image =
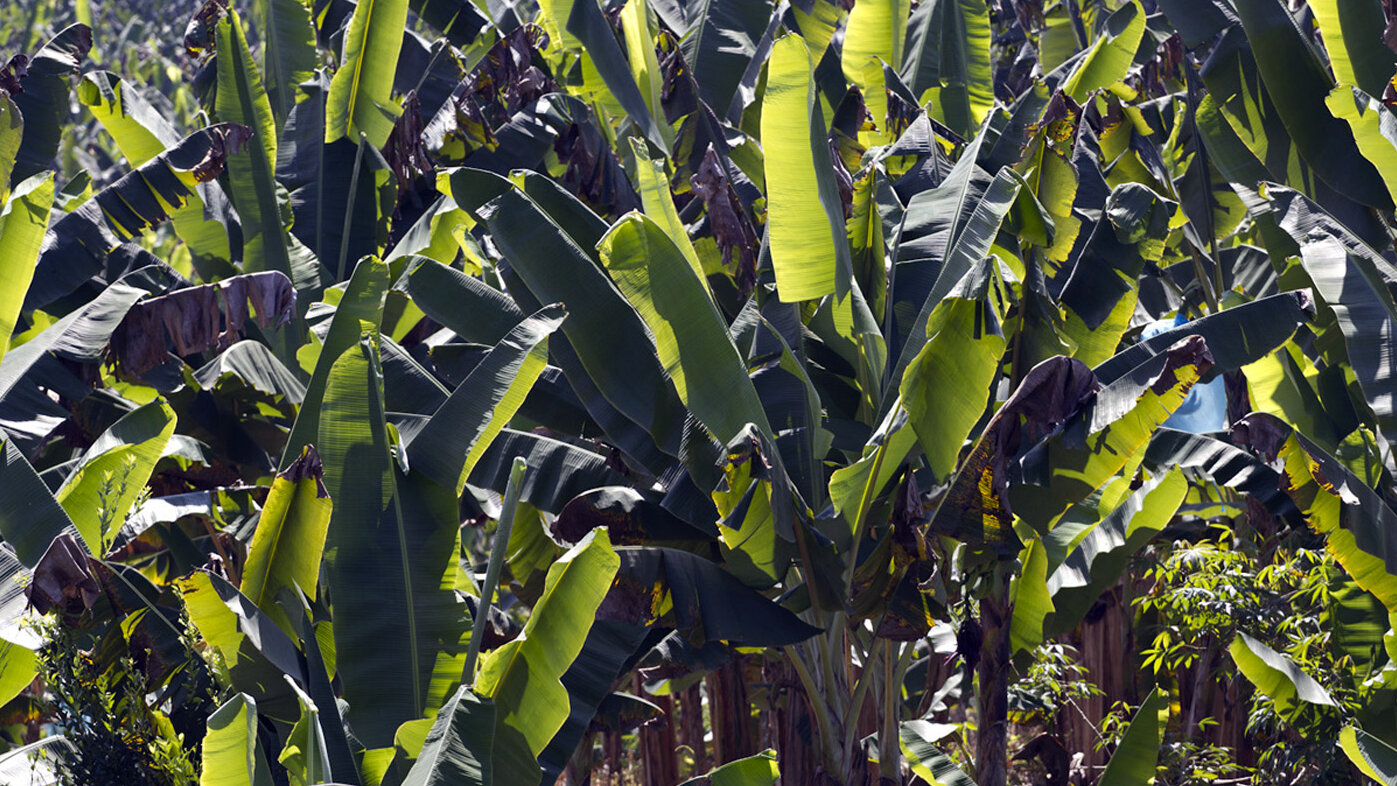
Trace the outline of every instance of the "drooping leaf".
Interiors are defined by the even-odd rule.
[[[245,128],[221,123],[195,131],[174,147],[153,158],[105,188],[71,212],[55,220],[45,239],[25,302],[26,308],[42,307],[67,294],[103,270],[108,253],[170,217],[169,209],[187,202],[197,185],[215,178],[223,171],[228,156],[240,150],[247,137]]]
[[[179,135],[171,123],[128,82],[109,72],[88,72],[78,85],[77,98],[96,118],[111,135],[131,167],[138,167],[181,143]],[[188,201],[173,208],[169,216],[175,232],[187,245],[196,263],[213,262],[210,272],[231,271],[229,228],[213,217],[227,208],[227,200],[217,182],[212,180],[197,185],[188,196]]]
[[[107,358],[115,367],[131,376],[138,376],[166,363],[171,349],[181,356],[199,353],[214,347],[230,345],[245,334],[245,323],[252,319],[265,330],[288,323],[295,314],[296,295],[287,277],[279,272],[265,271],[228,278],[216,283],[184,288],[168,294],[140,301],[127,310],[111,335]]]
[[[10,97],[24,121],[24,131],[11,175],[11,183],[18,183],[44,170],[53,168],[65,126],[72,112],[69,77],[79,70],[92,47],[93,38],[91,28],[84,24],[74,24],[60,31],[29,59],[26,72],[19,80],[19,92],[11,91]]]
[[[1385,786],[1397,783],[1397,750],[1381,740],[1357,727],[1350,725],[1340,730],[1338,742],[1341,749],[1353,764],[1365,775]]]
[[[566,313],[560,305],[552,305],[524,319],[494,347],[406,445],[413,466],[436,482],[460,495],[474,467],[494,439],[515,415],[546,364],[547,338],[563,323]]]
[[[975,786],[975,782],[958,767],[952,759],[936,747],[935,743],[940,739],[934,732],[934,724],[924,720],[913,720],[900,723],[898,728],[900,747],[913,772],[934,786]]]
[[[1239,631],[1229,647],[1229,652],[1238,668],[1260,691],[1282,706],[1301,700],[1315,704],[1334,706],[1335,702],[1329,692],[1289,658],[1243,632]]]

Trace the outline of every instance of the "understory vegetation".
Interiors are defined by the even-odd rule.
[[[0,4],[0,783],[201,786],[643,785],[1397,784],[1397,6],[1382,0],[42,0]]]

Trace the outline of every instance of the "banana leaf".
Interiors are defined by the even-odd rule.
[[[778,295],[783,302],[800,302],[847,290],[849,284],[837,279],[852,269],[844,226],[842,204],[835,183],[831,155],[814,80],[814,60],[802,37],[792,34],[776,40],[769,63],[761,132],[764,144],[764,168],[768,190],[768,230],[771,260],[775,271]]]
[[[37,175],[18,184],[0,209],[0,259],[6,260],[0,267],[0,361],[8,347],[27,292],[31,283],[50,217],[50,212],[54,199],[54,181],[51,173]]]
[[[464,607],[454,594],[458,573],[459,520],[455,494],[417,474],[402,475],[390,451],[403,448],[392,444],[383,406],[383,384],[376,331],[371,323],[362,322],[363,337],[339,356],[327,374],[317,447],[325,465],[325,485],[334,503],[326,545],[325,575],[334,617],[336,665],[350,709],[347,719],[366,748],[390,747],[400,724],[434,716],[457,686],[464,663],[469,628]],[[385,641],[401,642],[403,646],[383,647]]]
[[[1155,687],[1141,704],[1112,755],[1098,783],[1102,786],[1149,786],[1155,779],[1158,754],[1168,723],[1170,709],[1168,692]]]
[[[494,439],[516,414],[546,364],[548,336],[558,329],[566,315],[561,306],[554,305],[524,319],[494,347],[406,445],[410,460],[416,469],[459,496],[475,466]]]
[[[130,84],[110,72],[88,72],[79,84],[77,95],[79,102],[88,108],[113,138],[130,166],[137,167],[179,144],[179,136],[170,122]],[[171,210],[171,224],[189,249],[200,269],[212,275],[232,272],[229,228],[213,217],[228,214],[227,199],[216,180],[197,185],[186,203]]]
[[[730,106],[749,66],[756,60],[763,35],[773,15],[771,0],[700,0],[687,9],[686,18],[692,22],[679,45],[694,75],[701,99],[720,113]]]
[[[481,696],[494,700],[497,708],[496,728],[504,727],[521,735],[527,743],[527,752],[514,746],[494,751],[492,766],[500,783],[533,783],[540,777],[537,758],[568,717],[567,691],[560,680],[582,649],[589,629],[621,562],[603,530],[593,532],[559,559],[549,571],[543,593],[520,636],[490,653],[482,662],[474,687]]]
[[[316,597],[322,556],[332,509],[332,502],[323,483],[323,469],[319,455],[309,445],[296,460],[275,478],[259,518],[242,572],[241,591],[279,625],[290,637],[298,635],[296,628],[274,601],[282,590],[301,591],[312,601]]]
[[[1264,694],[1281,706],[1295,703],[1300,700],[1315,704],[1335,706],[1335,701],[1326,689],[1307,674],[1292,660],[1243,632],[1239,631],[1229,647],[1229,653],[1240,671]]]
[[[69,77],[80,69],[92,46],[92,29],[84,24],[74,24],[60,31],[30,58],[25,75],[19,79],[19,91],[10,96],[24,122],[24,130],[10,177],[10,184],[17,184],[46,169],[53,169],[61,138],[72,113]]]
[[[41,308],[73,291],[103,270],[108,254],[126,242],[170,218],[170,210],[189,201],[197,185],[214,179],[223,171],[229,157],[241,150],[249,135],[245,127],[223,123],[196,131],[176,145],[133,170],[96,194],[73,211],[54,220],[40,252],[33,281],[25,300],[25,309]]]
[[[377,150],[384,146],[401,111],[392,94],[395,73],[407,18],[408,0],[370,0],[356,4],[345,35],[340,65],[332,77],[325,105],[325,143],[329,144],[346,137],[354,144],[362,139]]]
[[[648,325],[661,363],[681,400],[719,441],[728,442],[751,421],[769,435],[774,436],[742,359],[726,332],[724,321],[707,294],[702,280],[664,230],[644,214],[633,213],[619,220],[598,244],[604,264],[613,281]]]

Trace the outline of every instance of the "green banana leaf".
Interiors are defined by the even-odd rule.
[[[672,145],[666,137],[668,129],[657,124],[651,114],[645,98],[632,75],[625,55],[611,25],[596,0],[575,0],[565,22],[565,30],[585,46],[586,54],[612,95],[645,138],[662,150],[668,151]]]
[[[1007,342],[1002,327],[1009,305],[993,259],[974,266],[932,312],[928,320],[926,342],[904,372],[900,389],[901,399],[935,478],[946,480],[953,474],[963,444],[984,414]]]
[[[709,296],[700,277],[662,227],[641,213],[632,213],[615,223],[598,246],[608,274],[649,328],[660,360],[681,401],[721,441],[727,443],[749,423],[756,423],[766,434],[773,435],[742,358],[728,336],[724,321]]]
[[[464,607],[453,592],[458,580],[459,515],[455,494],[415,473],[403,476],[392,454],[403,449],[386,423],[377,331],[370,322],[362,322],[363,337],[334,361],[327,375],[317,446],[325,466],[325,484],[334,503],[326,545],[325,573],[334,619],[336,666],[350,708],[348,721],[367,748],[391,747],[400,724],[434,716],[458,684],[464,663],[469,628]],[[385,641],[400,642],[400,646],[383,647]]]
[[[117,421],[89,447],[72,473],[54,495],[67,512],[91,553],[102,558],[114,539],[118,530],[143,490],[156,464],[163,454],[176,426],[176,412],[162,399],[158,399],[130,412]]]
[[[404,286],[416,306],[435,321],[450,329],[467,342],[482,344],[496,344],[527,316],[506,294],[489,286],[479,279],[436,261],[414,256],[409,262],[399,286]]]
[[[1159,750],[1163,741],[1169,717],[1169,694],[1155,687],[1144,700],[1110,759],[1098,782],[1099,786],[1147,786],[1154,783]]]
[[[572,350],[578,361],[576,367],[560,356],[558,361],[576,390],[589,381],[612,407],[643,428],[655,445],[669,455],[679,455],[686,411],[668,379],[644,322],[584,249],[590,248],[572,237],[533,200],[514,188],[487,203],[480,212],[523,287],[541,304],[561,302],[570,316],[562,325],[562,341],[551,342],[555,356]],[[522,308],[529,307],[507,279],[511,293]]]
[[[1054,609],[1043,625],[1044,632],[1050,636],[1075,628],[1102,594],[1118,582],[1131,557],[1153,539],[1172,519],[1185,498],[1188,484],[1181,470],[1177,467],[1145,481],[1118,505],[1107,512],[1083,535],[1075,536],[1076,546],[1047,576],[1044,589],[1051,597]],[[1014,619],[1018,623],[1020,613],[1016,607]]]
[[[1291,499],[1314,531],[1326,537],[1328,549],[1358,585],[1378,598],[1389,611],[1397,610],[1397,544],[1392,543],[1390,533],[1397,530],[1397,515],[1378,493],[1361,481],[1345,466],[1288,425],[1271,415],[1253,412],[1234,426],[1234,439],[1251,446],[1266,462],[1281,460],[1281,487]]]
[[[344,37],[344,45],[338,68],[332,77],[325,105],[325,144],[346,138],[356,143],[362,139],[377,150],[384,146],[402,109],[393,98],[394,77],[403,38],[403,30],[407,20],[408,0],[361,0],[355,7]]]
[[[965,138],[971,138],[994,106],[994,82],[990,46],[993,34],[987,5],[981,0],[935,0],[921,3],[908,20],[908,37],[899,74],[922,104],[930,97],[934,117]]]
[[[24,123],[24,130],[10,177],[10,184],[19,183],[44,170],[53,169],[62,136],[72,112],[70,76],[79,71],[92,46],[92,29],[84,24],[74,24],[60,31],[30,58],[25,75],[19,79],[20,91],[10,96]]]
[[[1327,97],[1325,103],[1332,115],[1347,123],[1355,138],[1355,142],[1363,156],[1374,166],[1386,185],[1389,196],[1397,199],[1397,121],[1386,107],[1361,89],[1340,83]]]
[[[241,591],[279,625],[290,637],[298,635],[297,630],[275,600],[283,590],[301,591],[312,601],[316,597],[321,560],[333,506],[323,482],[323,468],[315,448],[308,446],[296,460],[275,478],[260,515],[242,572]]]
[[[1310,45],[1305,41],[1294,18],[1280,0],[1237,0],[1235,7],[1262,80],[1280,118],[1303,158],[1321,179],[1336,191],[1364,205],[1385,208],[1392,203],[1371,164],[1360,155],[1346,124],[1330,115],[1323,103],[1334,85]]]
[[[1262,693],[1269,697],[1279,705],[1294,704],[1298,700],[1329,706],[1336,706],[1335,701],[1326,689],[1302,670],[1295,662],[1245,633],[1239,631],[1229,647],[1229,652],[1238,669]]]
[[[549,571],[543,593],[519,637],[491,652],[483,661],[474,688],[481,696],[494,700],[497,709],[496,728],[503,726],[521,735],[527,743],[528,755],[513,746],[495,751],[492,764],[499,783],[533,783],[539,778],[538,756],[568,717],[567,691],[559,681],[583,647],[589,628],[620,564],[604,529],[593,532],[560,558]]]
[[[1389,441],[1397,439],[1397,411],[1394,407],[1393,395],[1397,390],[1397,373],[1380,337],[1397,326],[1397,305],[1386,283],[1397,280],[1397,268],[1297,191],[1279,187],[1268,187],[1267,192],[1273,198],[1279,226],[1300,244],[1301,261],[1323,302],[1334,310],[1357,382],[1374,414],[1379,433]]]
[[[907,759],[912,772],[925,780],[933,786],[975,786],[975,782],[959,768],[951,758],[933,744],[939,740],[933,730],[933,724],[922,719],[901,722],[898,727],[900,748]]]
[[[1351,725],[1345,727],[1340,731],[1338,743],[1340,748],[1354,765],[1365,775],[1385,786],[1397,785],[1397,750],[1381,740],[1357,727]]]
[[[1386,19],[1381,0],[1318,0],[1309,5],[1320,31],[1336,81],[1342,84],[1353,85],[1371,95],[1379,95],[1397,70],[1397,54],[1383,44],[1381,36],[1373,34],[1377,29],[1386,27]]]
[[[0,458],[0,537],[13,548],[18,559],[24,566],[35,567],[55,538],[65,534],[76,535],[77,531],[73,522],[13,441],[6,439]]]
[[[604,486],[627,484],[626,477],[609,465],[606,456],[563,441],[527,432],[504,429],[485,452],[477,464],[468,481],[471,485],[503,493],[513,458],[520,455],[527,460],[529,471],[521,487],[521,499],[542,510],[556,513],[575,497],[587,491]]]
[[[762,753],[734,760],[715,768],[704,775],[683,782],[679,786],[773,786],[781,778],[775,750],[769,750]]]
[[[130,166],[137,167],[179,144],[179,136],[168,120],[149,104],[133,86],[111,72],[88,72],[79,84],[77,94],[79,102],[88,108],[113,138]],[[188,202],[171,210],[171,223],[177,234],[186,244],[202,270],[226,274],[232,271],[228,229],[222,222],[211,217],[228,213],[227,201],[217,181],[198,184],[188,198]]]
[[[837,280],[852,269],[839,194],[836,187],[829,145],[814,79],[814,61],[804,39],[793,33],[775,41],[770,59],[761,123],[768,208],[768,232],[771,258],[776,277],[777,293],[783,302],[800,302],[847,290],[849,283]]]
[[[909,0],[891,0],[885,3],[868,3],[861,7],[856,4],[850,12],[846,25],[843,47],[841,51],[841,67],[846,80],[866,92],[880,86],[866,84],[864,76],[869,67],[873,65],[881,83],[882,64],[900,65],[902,61],[910,6]]]
[[[337,305],[328,330],[318,351],[311,377],[281,458],[281,467],[288,467],[308,444],[315,442],[320,426],[322,405],[331,368],[343,353],[358,342],[362,333],[361,322],[377,326],[381,318],[389,283],[388,266],[375,258],[367,258],[358,264]]]
[[[286,769],[291,786],[312,786],[329,782],[331,771],[325,736],[322,730],[319,709],[311,698],[291,681],[301,707],[301,714],[289,733],[277,760]]]
[[[239,693],[220,706],[207,720],[208,732],[203,742],[200,786],[270,786],[273,782],[270,766],[258,740],[258,713],[256,700],[250,695]]]
[[[763,34],[772,18],[774,9],[770,0],[700,0],[687,8],[687,19],[692,20],[692,25],[680,42],[680,47],[698,85],[700,98],[717,112],[724,114],[731,104],[747,70],[757,54]]]
[[[497,738],[497,710],[493,701],[479,696],[468,687],[462,685],[438,714],[412,768],[403,782],[403,786],[492,786],[496,783],[493,764],[496,749],[505,746],[507,740],[523,742],[506,727],[504,738]],[[512,753],[503,752],[501,758],[525,758],[531,754],[525,749]]]
[[[8,200],[11,188],[11,176],[23,137],[23,118],[11,97],[7,95],[0,97],[0,205]]]
[[[236,11],[230,10],[216,25],[218,83],[215,100],[215,111],[221,120],[242,125],[250,130],[246,156],[236,156],[228,161],[227,168],[232,198],[240,219],[243,241],[242,271],[274,270],[283,273],[295,283],[298,290],[314,289],[319,282],[318,262],[311,257],[309,250],[295,241],[283,224],[275,173],[277,161],[277,126],[261,75],[249,49],[241,21]]]
[[[52,173],[44,173],[30,178],[18,184],[0,209],[0,258],[5,262],[0,267],[0,361],[7,350],[27,292],[31,283],[54,201],[54,181]]]
[[[106,187],[72,211],[54,220],[38,259],[34,277],[25,300],[26,309],[41,308],[66,295],[103,270],[107,254],[133,237],[139,236],[169,218],[171,210],[188,202],[197,192],[195,187],[220,175],[229,157],[241,149],[248,135],[245,127],[220,123],[199,130]]]
[[[459,496],[476,464],[495,438],[515,415],[546,365],[548,338],[564,321],[566,314],[560,305],[552,305],[524,319],[492,349],[408,443],[406,449],[414,468]]]
[[[927,326],[936,307],[975,266],[985,260],[1019,192],[1023,181],[1011,171],[1005,170],[996,176],[950,243],[930,289],[921,303],[914,307],[919,309],[915,320],[910,323],[906,339],[890,378],[899,383],[914,358],[920,353],[928,338]],[[891,385],[884,393],[884,412],[888,408],[893,389]],[[970,198],[971,192],[967,189],[961,192],[961,200]],[[972,159],[967,168],[974,168]],[[969,150],[962,156],[971,156]]]
[[[303,0],[261,0],[256,4],[258,29],[265,38],[261,70],[265,77],[266,93],[275,118],[276,131],[279,136],[292,109],[297,104],[299,86],[313,77],[316,68],[320,65],[311,5]]]
[[[1074,101],[1082,103],[1092,91],[1108,88],[1122,81],[1130,69],[1145,31],[1145,12],[1138,2],[1133,0],[1106,18],[1105,28],[1092,44],[1081,61],[1065,81],[1062,88]]]

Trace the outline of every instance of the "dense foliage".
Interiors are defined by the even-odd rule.
[[[0,631],[0,782],[249,785],[347,784],[1136,784],[1397,782],[1397,223],[1397,8],[1383,0],[780,0],[175,0],[19,0],[0,8]]]

